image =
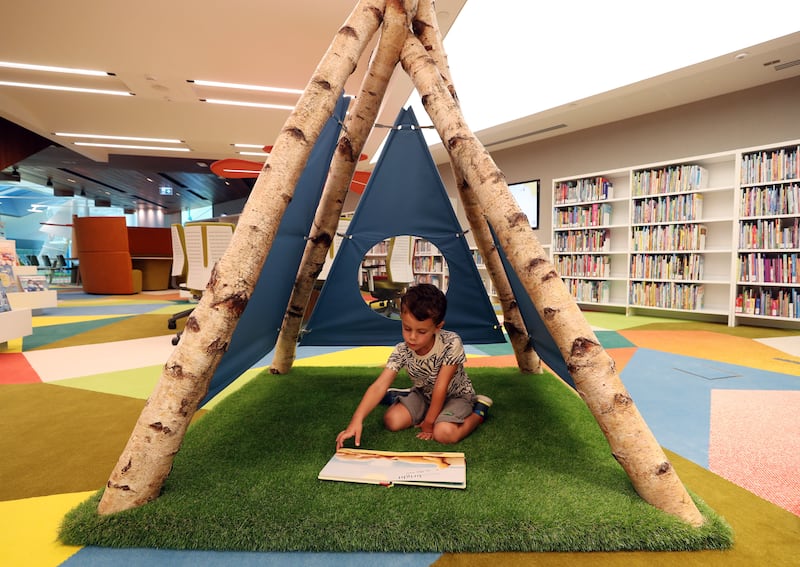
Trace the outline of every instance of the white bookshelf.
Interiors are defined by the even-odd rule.
[[[414,283],[431,283],[446,292],[449,281],[449,272],[446,259],[439,249],[426,239],[418,237],[412,237],[412,248],[410,256],[410,268],[413,274]],[[387,276],[387,260],[391,238],[387,239],[371,247],[364,256],[361,266],[362,280],[362,286],[366,286],[369,278],[382,277]]]
[[[413,250],[412,267],[414,275],[415,284],[424,283],[429,283],[434,285],[446,293],[449,282],[449,272],[446,260],[444,256],[438,248],[426,239],[418,237],[414,239]]]
[[[12,310],[25,309],[29,309],[35,311],[47,308],[52,308],[57,307],[57,292],[54,290],[43,290],[45,291],[23,292],[7,292],[7,296]]]
[[[741,152],[737,170],[739,182],[736,198],[738,222],[735,238],[737,246],[735,273],[736,285],[733,310],[733,323],[762,324],[766,322],[779,326],[791,326],[800,323],[800,166],[800,141],[778,145],[746,149]]]
[[[796,327],[800,324],[800,141],[793,141],[755,148],[748,148],[562,178],[553,180],[553,205],[552,254],[555,267],[581,307],[597,309],[613,309],[627,314],[648,313],[684,318],[697,318],[726,322],[732,326],[742,323]],[[596,189],[605,182],[612,188]]]
[[[488,269],[480,252],[476,246],[473,243],[470,247],[470,252],[477,269],[483,285],[491,302],[496,303],[499,301],[493,282],[489,274]]]
[[[372,289],[371,280],[376,277],[385,277],[387,273],[386,264],[390,238],[380,242],[370,248],[364,256],[360,268],[360,284],[362,288],[367,288]]]
[[[32,314],[30,309],[13,309],[10,311],[0,312],[0,345],[9,341],[32,334]]]
[[[625,311],[628,285],[627,269],[629,254],[628,250],[630,210],[630,170],[624,169],[553,180],[553,232],[551,242],[552,261],[565,284],[579,304],[617,311]]]
[[[656,310],[679,314],[683,313],[727,321],[730,312],[732,235],[734,222],[735,153],[721,153],[634,168],[631,173],[631,256],[628,311]]]

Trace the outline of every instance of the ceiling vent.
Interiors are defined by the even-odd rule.
[[[485,147],[489,147],[498,145],[503,144],[509,142],[516,141],[533,136],[561,129],[567,127],[564,123],[537,130],[501,140],[490,143],[485,145]]]
[[[774,66],[775,71],[781,71],[794,66],[800,65],[800,59],[795,60],[784,63],[781,63]]]

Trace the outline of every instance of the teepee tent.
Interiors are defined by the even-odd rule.
[[[300,264],[315,208],[319,200],[349,101],[346,97],[340,97],[332,115],[324,127],[309,157],[308,163],[298,181],[293,198],[282,218],[273,244],[263,266],[251,296],[231,337],[230,344],[217,367],[201,405],[212,398],[266,354],[274,347],[290,295],[294,276]]]
[[[378,314],[368,307],[361,294],[356,276],[365,254],[376,243],[398,235],[413,235],[431,242],[446,258],[449,271],[448,300],[445,327],[458,333],[465,343],[496,343],[505,341],[462,231],[412,110],[407,109],[400,112],[386,141],[383,151],[349,225],[301,340],[300,345],[394,345],[402,340],[400,322]]]
[[[644,500],[692,525],[704,524],[703,518],[621,382],[611,357],[605,352],[555,270],[508,189],[503,174],[467,126],[449,76],[432,0],[360,0],[346,22],[338,31],[281,132],[249,198],[226,254],[216,265],[202,299],[188,321],[181,341],[166,363],[162,375],[110,477],[97,510],[103,515],[135,507],[157,498],[189,424],[230,341],[231,336],[249,300],[301,172],[358,59],[378,29],[392,40],[378,45],[379,52],[397,54],[404,70],[411,78],[452,162],[461,194],[477,204],[494,231],[509,263],[558,347],[576,387],[604,433],[615,456]],[[344,133],[336,152],[349,145]]]

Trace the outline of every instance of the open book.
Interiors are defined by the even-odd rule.
[[[464,454],[459,452],[394,452],[358,449],[343,449],[337,451],[318,475],[318,479],[348,482],[379,484],[387,486],[398,484],[466,489],[466,466]]]

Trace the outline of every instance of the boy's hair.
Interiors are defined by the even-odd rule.
[[[431,318],[437,325],[443,321],[447,306],[447,300],[445,294],[437,287],[431,284],[422,283],[409,288],[401,300],[401,312],[408,312],[418,320],[421,321]]]

